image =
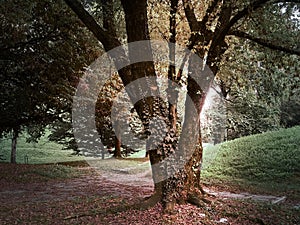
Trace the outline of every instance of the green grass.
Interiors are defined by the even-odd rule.
[[[251,184],[259,185],[267,187],[300,189],[300,127],[299,126],[288,129],[284,129],[274,132],[268,132],[261,134],[249,136],[226,142],[219,145],[206,147],[204,151],[204,164],[202,173],[204,180],[208,180],[229,181],[239,183],[246,185]]]
[[[49,142],[45,136],[40,139],[38,143],[26,143],[26,137],[27,136],[23,135],[18,138],[17,147],[17,163],[25,163],[25,158],[28,157],[28,164],[32,164],[55,163],[60,162],[76,161],[86,159],[82,156],[76,156],[72,155],[73,151],[71,150],[62,150],[63,146],[54,142]],[[11,141],[8,137],[0,141],[0,155],[5,159],[0,161],[4,162],[9,162],[10,158],[11,145]]]

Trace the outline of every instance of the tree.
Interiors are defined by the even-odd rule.
[[[280,5],[278,1],[264,0],[258,0],[243,2],[220,1],[216,0],[206,2],[194,2],[183,0],[180,6],[187,20],[190,31],[186,46],[191,49],[206,62],[214,74],[218,74],[223,55],[228,48],[228,36],[235,36],[247,39],[272,49],[287,52],[291,54],[300,55],[294,43],[288,40],[283,45],[279,39],[268,34],[262,37],[258,37],[247,28],[248,23],[253,18],[258,18],[270,8],[277,7],[277,12],[290,5],[297,9],[296,1],[283,1]],[[165,180],[155,183],[155,194],[147,203],[154,203],[161,200],[167,210],[172,210],[175,202],[186,201],[200,205],[198,196],[201,196],[200,177],[202,155],[201,136],[196,144],[189,142],[189,132],[180,134],[180,138],[183,142],[178,142],[176,138],[170,138],[170,127],[161,146],[155,149],[149,148],[150,159],[152,167],[154,180],[165,172],[155,168],[155,164],[159,163],[169,154],[177,150],[179,145],[183,145],[184,149],[192,149],[193,155],[182,170]],[[121,1],[124,10],[125,18],[127,39],[128,43],[136,41],[149,40],[150,36],[148,28],[147,11],[147,0],[133,0],[131,1]],[[103,45],[106,52],[121,45],[121,41],[115,37],[115,24],[111,20],[107,28],[101,27],[97,22],[84,8],[79,1],[64,0]],[[192,77],[199,75],[200,71],[196,71],[189,67],[190,74],[187,78],[187,92],[197,110],[196,116],[190,114],[190,107],[186,104],[184,123],[181,128],[186,131],[195,131],[198,127],[200,120],[200,114],[205,98],[205,91],[200,88]],[[155,70],[153,62],[144,62],[131,65],[118,71],[124,86],[139,78],[155,76]],[[169,118],[160,108],[159,99],[151,97],[135,104],[134,106],[146,130],[149,126],[149,119],[156,115]],[[111,56],[117,66],[121,60],[130,60],[132,52],[129,48],[129,58],[121,48],[118,57]],[[170,19],[174,20],[174,14],[178,13],[176,5],[177,1],[172,1]],[[144,54],[151,51],[151,46],[147,46],[147,51],[143,49],[135,54]],[[158,84],[154,81],[148,86],[156,90]],[[197,11],[192,8],[197,3],[201,10]],[[113,5],[106,5],[113,12]],[[170,142],[176,147],[170,147]],[[170,69],[172,76],[174,71]],[[189,65],[193,64],[190,59]]]
[[[72,16],[69,9],[61,2],[37,1],[26,1],[18,2],[7,0],[1,3],[1,10],[3,17],[1,21],[1,54],[1,73],[0,80],[1,94],[0,92],[1,105],[0,114],[1,116],[0,135],[7,135],[12,131],[12,141],[11,162],[16,164],[16,147],[18,135],[25,129],[31,134],[30,140],[36,140],[43,134],[46,127],[51,124],[60,122],[63,123],[70,119],[65,115],[70,114],[72,98],[79,77],[83,67],[91,62],[97,55],[97,49],[90,49],[86,42],[95,42],[91,36],[85,35],[85,28],[76,17]],[[65,14],[65,17],[59,17]],[[81,52],[87,52],[83,55]]]
[[[247,40],[239,40],[232,37],[230,47],[224,55],[226,63],[222,64],[220,71],[217,76],[218,83],[221,87],[223,96],[227,100],[228,122],[228,139],[233,139],[242,136],[254,134],[276,129],[282,126],[280,119],[284,113],[284,106],[291,99],[298,98],[299,94],[298,83],[299,83],[297,71],[299,67],[298,60],[298,56],[287,54],[283,52],[275,51]],[[289,26],[292,33],[296,32],[299,28],[294,24],[287,26],[292,22],[288,21],[275,19],[271,22],[274,27],[278,22],[284,27]],[[276,32],[280,33],[285,32],[278,28]],[[292,101],[289,106],[293,106]]]
[[[102,141],[103,145],[109,150],[104,152],[104,148],[102,153],[111,153],[116,158],[121,158],[137,151],[136,148],[139,148],[139,146],[130,146],[130,143],[122,144],[121,135],[117,135],[121,132],[120,130],[120,126],[127,123],[127,121],[130,121],[130,125],[134,128],[135,135],[130,137],[126,138],[126,134],[130,132],[129,130],[127,131],[122,130],[122,136],[134,143],[138,136],[142,136],[143,134],[140,121],[137,115],[134,115],[134,111],[126,113],[113,112],[113,104],[126,104],[127,107],[124,107],[124,110],[129,107],[128,103],[130,100],[125,96],[120,96],[119,92],[124,88],[118,75],[113,75],[111,79],[106,82],[104,86],[101,90],[97,99],[95,112],[96,116],[96,127]],[[116,117],[114,121],[117,123],[112,124],[112,114]],[[121,122],[122,124],[118,123]]]

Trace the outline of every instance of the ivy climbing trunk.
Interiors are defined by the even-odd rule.
[[[176,104],[170,106],[168,111],[164,111],[162,102],[159,98],[154,96],[159,96],[159,89],[155,78],[156,76],[153,60],[136,63],[121,69],[118,72],[125,86],[140,79],[144,79],[147,84],[143,89],[135,85],[135,91],[141,91],[144,93],[152,93],[152,97],[147,97],[142,99],[137,102],[132,101],[142,123],[147,134],[151,134],[149,126],[150,122],[153,117],[159,117],[164,119],[169,129],[165,137],[171,137],[168,147],[160,146],[153,147],[149,140],[146,145],[146,150],[148,151],[152,169],[152,174],[155,185],[154,195],[146,201],[145,207],[150,206],[159,201],[163,202],[166,209],[172,209],[176,202],[184,202],[188,201],[197,204],[201,193],[200,182],[200,175],[202,155],[201,136],[197,135],[197,140],[192,139],[194,133],[199,133],[200,127],[200,114],[205,97],[205,93],[189,75],[187,88],[189,97],[186,103],[184,122],[180,139],[173,138],[170,131],[176,129]],[[148,28],[147,9],[147,0],[123,0],[121,1],[125,14],[127,43],[150,40]],[[66,2],[93,33],[103,45],[106,51],[108,51],[121,45],[120,41],[109,33],[108,28],[113,26],[111,22],[105,24],[106,29],[102,29],[84,9],[78,0],[64,0]],[[128,57],[124,49],[121,49],[118,55],[111,56],[118,69],[118,64],[122,64],[122,60],[130,61],[138,57],[142,58],[146,54],[152,54],[150,42],[148,46],[143,46],[144,49],[131,49],[130,44],[128,48]],[[180,170],[175,174],[165,176],[168,170],[178,162],[174,160],[171,164],[161,168],[156,166],[171,153],[179,149],[185,163]],[[175,80],[175,67],[170,67],[169,74],[169,79]],[[169,20],[175,30],[174,14]],[[197,71],[190,68],[189,73],[197,74],[204,71]],[[173,0],[172,5],[176,8],[177,1]],[[192,113],[193,106],[197,108],[196,113]],[[128,92],[129,97],[132,100],[132,93]],[[152,55],[148,55],[148,59],[152,59]],[[176,33],[173,33],[173,41]],[[171,51],[170,56],[175,55]],[[179,97],[175,94],[175,98]],[[166,179],[158,179],[162,177]]]
[[[154,96],[158,96],[159,90],[155,79],[153,79],[156,75],[153,61],[148,61],[132,64],[130,66],[132,81],[142,78],[146,78],[148,90],[143,90],[139,87],[135,87],[135,90],[144,92],[153,93],[153,96],[142,99],[136,103],[134,106],[143,124],[145,131],[150,134],[149,127],[150,119],[156,116],[165,117],[160,110],[159,103],[159,99]],[[147,0],[122,0],[121,2],[125,12],[126,30],[128,43],[139,41],[150,40],[149,30],[148,29],[147,6]],[[162,155],[158,154],[156,150],[151,148],[150,140],[146,145],[146,150],[149,154],[151,165],[159,163],[162,159]],[[149,42],[149,46],[146,46],[147,49],[143,49],[137,50],[138,49],[131,50],[130,47],[128,52],[130,61],[134,57],[138,57],[144,54],[151,54],[147,58],[152,58],[152,50]],[[162,193],[162,182],[155,182],[155,199],[157,200],[161,199]],[[161,177],[163,172],[158,170],[152,169],[152,173],[155,181],[155,177]]]

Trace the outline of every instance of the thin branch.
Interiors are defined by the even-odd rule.
[[[300,56],[300,50],[298,49],[291,49],[287,47],[277,45],[272,41],[259,38],[252,36],[251,35],[241,31],[233,31],[228,34],[229,35],[234,35],[234,36],[242,38],[247,39],[265,47],[269,48],[273,50],[281,51],[289,54],[296,55]]]
[[[203,32],[206,28],[206,24],[208,21],[210,17],[210,16],[213,12],[218,4],[220,0],[215,0],[212,2],[211,3],[207,9],[205,13],[205,15],[202,20],[201,23],[201,28]]]
[[[230,21],[227,28],[228,30],[233,26],[241,19],[248,16],[250,13],[262,7],[268,3],[274,4],[281,3],[300,3],[300,0],[279,0],[275,1],[269,0],[255,0],[246,7],[238,12]]]
[[[251,3],[246,7],[242,10],[241,10],[234,16],[233,16],[227,24],[223,26],[221,32],[218,33],[214,38],[214,40],[211,47],[211,51],[214,51],[215,46],[217,46],[224,38],[228,33],[233,26],[241,19],[247,16],[252,12],[262,7],[271,0],[257,0]]]
[[[191,31],[194,32],[198,32],[200,31],[200,27],[195,14],[191,4],[189,0],[183,0],[185,14],[187,18],[189,25]]]
[[[251,3],[246,7],[242,10],[241,10],[231,19],[226,28],[227,32],[233,26],[241,19],[248,16],[250,13],[262,7],[267,3],[271,1],[272,0],[257,0],[252,3]]]

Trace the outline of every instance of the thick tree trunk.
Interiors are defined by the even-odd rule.
[[[149,40],[150,38],[148,27],[147,10],[147,0],[122,0],[122,5],[124,9],[125,13],[127,40],[128,43],[139,41]],[[155,116],[162,116],[160,110],[158,106],[158,99],[154,97],[149,97],[141,100],[135,104],[135,108],[144,125],[144,129],[150,134],[149,127],[149,123],[151,118]],[[140,78],[149,77],[155,77],[155,70],[153,61],[148,61],[134,64],[130,66],[132,78],[133,81]],[[162,154],[157,154],[156,150],[151,148],[151,140],[147,142],[146,150],[149,154],[151,165],[159,163],[162,159]],[[158,170],[152,168],[152,172],[155,185],[155,196],[162,196],[162,182],[156,182],[157,178],[162,176],[162,171]],[[145,54],[151,54],[148,58],[152,58],[152,52],[150,42],[146,49],[139,49],[141,50],[134,49],[134,53],[129,46],[129,58],[142,56]],[[139,91],[151,93],[155,95],[159,92],[157,84],[152,78],[147,85],[148,90],[144,90],[138,87],[135,87],[135,91]]]
[[[12,134],[12,139],[11,152],[11,156],[10,161],[12,164],[16,164],[16,153],[17,141],[19,134],[19,130],[18,128],[14,128]]]
[[[202,159],[202,150],[203,152],[200,128],[200,115],[206,95],[207,90],[203,90],[193,78],[189,75],[188,79],[187,92],[188,97],[185,103],[185,112],[184,123],[182,127],[182,131],[179,141],[177,150],[182,157],[185,163],[183,168],[176,174],[168,179],[163,188],[163,202],[167,211],[172,211],[175,203],[189,202],[200,206],[203,192],[200,183],[200,178]],[[193,68],[193,61],[189,61],[189,73],[194,75],[197,77],[206,77],[206,70],[200,72],[198,68]],[[206,88],[208,85],[204,85]]]

